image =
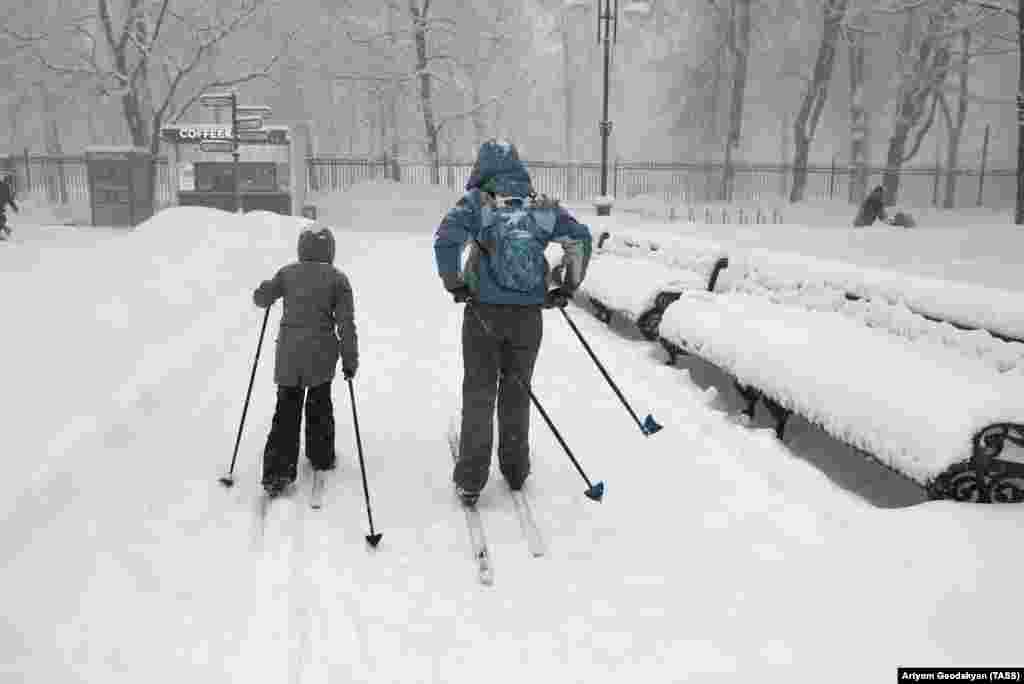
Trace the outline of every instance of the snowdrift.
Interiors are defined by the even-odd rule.
[[[345,191],[316,195],[310,198],[310,203],[317,207],[319,219],[331,226],[344,230],[376,232],[423,233],[432,234],[449,209],[462,197],[463,192],[451,190],[443,186],[402,183],[386,180],[376,180],[355,185]]]

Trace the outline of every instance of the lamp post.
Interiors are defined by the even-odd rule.
[[[1024,225],[1024,0],[1018,0],[1018,9],[1017,13],[1018,25],[1018,41],[1019,59],[1018,90],[1016,100],[1017,109],[1018,157],[1017,190],[1015,221],[1015,225]]]
[[[611,56],[612,46],[617,40],[618,15],[619,11],[618,0],[602,0],[597,0],[597,36],[598,44],[603,44],[603,81],[602,118],[598,124],[601,137],[601,182],[600,189],[601,195],[595,203],[598,216],[610,216],[613,199],[608,197],[608,156],[609,140],[613,125],[609,117],[609,99]],[[628,16],[645,17],[649,15],[650,8],[647,2],[631,2],[623,9]]]
[[[233,180],[233,193],[235,213],[239,214],[243,213],[240,188],[239,167],[239,157],[238,116],[237,93],[231,90],[230,101],[231,99],[231,133],[233,166],[232,170]]]

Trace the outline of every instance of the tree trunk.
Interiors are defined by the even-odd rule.
[[[159,207],[158,176],[158,160],[161,141],[159,132],[162,126],[162,116],[158,113],[154,113],[152,121],[152,129],[154,133],[150,138],[148,148],[150,153],[148,178],[149,188],[149,195],[151,200],[150,215],[155,214]],[[168,168],[168,177],[176,182],[177,169]]]
[[[869,115],[864,102],[864,85],[866,81],[865,59],[866,55],[865,44],[865,32],[856,26],[848,51],[849,58],[850,130],[850,179],[848,200],[852,203],[859,204],[867,195],[868,178],[869,126]]]
[[[389,98],[390,159],[390,176],[393,181],[397,182],[401,182],[401,168],[399,160],[400,149],[399,132],[399,120],[398,107],[399,87],[397,81],[393,83]]]
[[[416,71],[419,75],[420,91],[420,102],[423,115],[424,127],[427,139],[428,157],[431,162],[431,183],[440,184],[438,129],[435,121],[432,97],[432,85],[431,76],[428,71],[427,36],[427,19],[425,11],[428,5],[424,3],[424,12],[417,5],[416,0],[410,0],[410,10],[413,21],[414,40],[416,48]]]
[[[573,139],[573,94],[569,38],[568,28],[563,17],[561,26],[563,80],[564,86],[563,90],[564,96],[564,139],[563,156],[566,162],[570,163],[574,160]]]
[[[480,75],[478,71],[475,67],[471,67],[470,72],[472,87],[472,105],[473,109],[472,120],[474,136],[473,145],[474,151],[487,137],[487,124],[484,109],[480,107],[482,100]]]
[[[823,30],[813,71],[794,123],[794,142],[795,146],[794,167],[794,177],[789,202],[798,202],[804,199],[807,177],[807,163],[810,145],[813,140],[827,97],[835,60],[836,44],[847,7],[848,0],[826,0],[824,7]]]
[[[955,208],[956,200],[957,173],[959,148],[966,119],[969,104],[968,97],[968,64],[970,56],[971,38],[970,31],[965,29],[961,32],[962,42],[962,49],[959,79],[958,104],[955,122],[948,111],[943,101],[949,135],[946,164],[947,173],[945,186],[943,207],[947,209]]]
[[[725,164],[720,195],[722,201],[731,201],[733,196],[735,172],[732,162],[732,152],[739,148],[741,137],[745,91],[748,75],[748,59],[750,50],[751,0],[733,0],[732,5],[733,17],[729,32],[730,38],[729,42],[734,58],[730,113],[730,126],[726,144]]]
[[[63,205],[68,203],[67,181],[62,158],[63,153],[60,130],[58,125],[57,98],[46,85],[41,83],[39,87],[43,108],[43,135],[45,152],[51,158],[46,164],[49,170],[46,183],[51,201]]]
[[[930,17],[928,31],[920,43],[912,70],[901,83],[901,93],[887,153],[886,166],[883,178],[884,199],[887,204],[897,200],[902,165],[914,157],[932,123],[936,104],[934,91],[944,80],[950,57],[949,47],[940,42],[946,40],[939,35],[944,23],[944,16],[936,14]],[[910,9],[904,35],[905,54],[909,54],[912,46],[914,9]],[[911,150],[906,153],[905,148],[912,130],[920,123],[920,127],[915,134]],[[932,107],[928,117],[922,124],[921,119],[924,114],[929,96],[933,98]]]

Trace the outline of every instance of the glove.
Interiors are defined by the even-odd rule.
[[[355,377],[356,373],[356,368],[352,367],[343,367],[343,376],[346,381],[350,381]]]
[[[547,292],[545,296],[544,308],[564,308],[572,297],[572,293],[562,287],[558,287]]]
[[[472,294],[468,286],[464,285],[448,290],[452,295],[455,303],[464,303],[472,298]]]

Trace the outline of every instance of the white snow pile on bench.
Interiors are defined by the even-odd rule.
[[[1014,338],[1024,339],[1024,297],[1022,293],[967,283],[917,276],[795,254],[756,248],[736,251],[730,256],[731,262],[725,278],[731,283],[737,278],[752,278],[771,290],[803,284],[822,284],[867,298],[881,298],[893,304],[903,303],[911,311],[974,328],[981,328]]]
[[[706,287],[707,277],[699,272],[674,268],[646,259],[625,257],[614,254],[597,254],[591,259],[585,279],[579,289],[609,308],[621,312],[633,321],[654,307],[656,296],[662,292],[681,292],[688,289],[702,289]]]
[[[991,423],[1024,421],[1024,377],[993,374],[977,364],[953,355],[941,359],[921,354],[908,342],[879,329],[869,328],[836,312],[810,311],[742,293],[686,292],[668,308],[660,327],[660,336],[695,353],[815,423],[840,440],[867,451],[882,462],[925,485],[950,466],[970,458],[972,435]]]
[[[796,284],[769,290],[756,280],[746,279],[730,283],[730,290],[764,297],[772,301],[817,311],[837,311],[870,327],[883,329],[916,344],[922,353],[940,353],[945,350],[982,363],[997,373],[1009,373],[1024,375],[1024,344],[1002,340],[981,329],[963,330],[943,321],[932,321],[910,310],[902,303],[893,303],[880,299],[847,300],[844,290],[820,284]]]
[[[601,252],[630,257],[640,257],[658,262],[667,266],[706,273],[708,277],[719,258],[728,256],[728,250],[721,244],[714,241],[697,238],[677,236],[655,231],[631,230],[622,234],[614,233],[605,241]]]

